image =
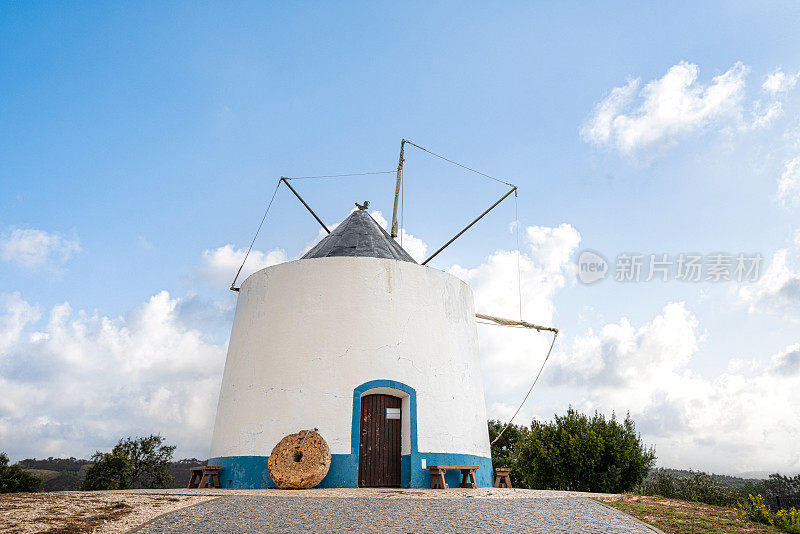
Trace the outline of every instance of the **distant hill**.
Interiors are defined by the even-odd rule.
[[[42,491],[55,491],[78,490],[85,476],[86,469],[93,464],[90,460],[71,458],[64,459],[51,457],[46,459],[26,459],[19,462],[21,467],[42,479]],[[172,462],[170,469],[173,479],[172,488],[185,488],[190,478],[190,467],[206,465],[208,461],[191,458]]]
[[[79,489],[80,484],[84,477],[86,468],[92,463],[89,460],[72,458],[55,458],[51,457],[46,459],[26,459],[19,462],[18,464],[25,469],[40,478],[43,482],[41,487],[42,491],[50,491],[73,490]]]
[[[737,475],[744,478],[753,479],[759,479],[764,480],[768,479],[773,472],[769,471],[751,471],[747,472],[740,473]]]
[[[768,476],[753,478],[745,478],[727,475],[711,474],[712,479],[719,484],[726,487],[738,488],[742,488],[749,484],[755,484],[762,481],[768,477]],[[693,474],[699,471],[685,470],[679,469],[663,468],[664,471],[677,478],[688,478]]]

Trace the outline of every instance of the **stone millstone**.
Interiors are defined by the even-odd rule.
[[[268,469],[273,482],[281,489],[308,489],[317,486],[327,474],[331,464],[331,453],[328,445],[321,435],[314,431],[309,432],[300,452],[300,447],[306,434],[305,430],[286,436],[274,447],[268,459]]]

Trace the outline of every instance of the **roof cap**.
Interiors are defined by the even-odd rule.
[[[304,255],[301,259],[343,256],[348,257],[371,257],[392,259],[416,263],[412,257],[371,217],[367,211],[359,209],[353,212],[328,235]]]

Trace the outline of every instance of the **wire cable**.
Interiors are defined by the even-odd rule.
[[[238,289],[234,286],[250,253],[257,237],[262,227],[273,202],[275,198],[282,180],[278,179],[276,186],[263,217],[253,238],[242,263],[238,270],[230,288],[231,290],[238,291]]]
[[[447,158],[439,154],[435,153],[416,144],[408,140],[404,140],[409,144],[432,155],[450,163],[458,166],[475,173],[511,187],[514,187],[514,184],[509,183],[498,178],[494,177],[472,168]]]
[[[285,177],[286,179],[293,180],[310,179],[331,178],[346,177],[359,176],[374,175],[395,173],[396,169],[391,171],[382,171],[372,172],[354,173],[331,175],[308,176],[294,177]]]
[[[545,358],[533,382],[521,403],[517,410],[497,437],[490,443],[490,447],[496,443],[511,424],[514,419],[518,414],[531,393],[539,378],[549,358],[556,340],[558,332],[554,332],[552,342]]]

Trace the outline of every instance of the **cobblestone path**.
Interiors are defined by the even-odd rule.
[[[654,534],[652,530],[626,515],[586,498],[486,499],[411,499],[278,497],[258,496],[229,496],[177,511],[145,525],[135,532],[157,534],[179,532],[204,533],[231,532],[254,533],[435,533],[612,533]]]

